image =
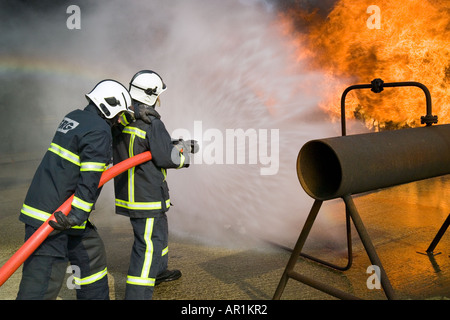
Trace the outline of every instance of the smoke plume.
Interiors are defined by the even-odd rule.
[[[39,4],[27,1],[1,2],[0,105],[4,115],[6,110],[15,120],[0,129],[3,138],[0,146],[8,153],[35,152],[39,158],[45,151],[62,116],[75,108],[85,107],[84,94],[90,91],[97,82],[110,77],[127,85],[134,73],[142,69],[153,69],[162,76],[169,89],[161,96],[162,105],[159,111],[169,133],[182,129],[192,134],[191,138],[200,138],[201,154],[213,141],[204,138],[208,128],[225,135],[227,129],[279,130],[279,151],[274,144],[267,146],[269,152],[279,152],[277,174],[263,176],[260,169],[266,167],[265,163],[248,164],[248,156],[260,144],[251,144],[248,139],[233,151],[246,151],[246,164],[192,164],[188,169],[170,170],[167,176],[173,205],[169,211],[169,227],[173,233],[197,238],[208,243],[236,244],[236,241],[262,239],[275,242],[294,242],[312,203],[300,186],[296,174],[296,154],[307,140],[339,134],[338,124],[329,124],[326,116],[317,107],[321,93],[326,90],[323,74],[309,70],[294,58],[298,51],[278,21],[278,11],[290,6],[289,1],[152,0],[152,1],[74,1],[55,4],[54,1],[40,1]],[[97,226],[129,222],[114,217],[112,188],[105,186],[96,209],[100,211],[107,206],[107,214],[97,217]],[[80,6],[81,18],[79,31],[67,29],[66,21],[71,14],[65,13],[68,6],[74,4]],[[202,131],[198,137],[194,137],[195,124],[201,121]]]

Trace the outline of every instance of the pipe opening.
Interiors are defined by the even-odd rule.
[[[333,198],[341,185],[342,177],[342,172],[339,160],[332,148],[323,142],[315,140],[305,144],[300,151],[297,161],[297,173],[301,184],[305,191],[312,197],[316,199],[323,200]]]

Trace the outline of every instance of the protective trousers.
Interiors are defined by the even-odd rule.
[[[76,289],[77,300],[109,300],[109,292],[106,263],[106,254],[103,242],[95,228],[88,222],[85,230],[80,234],[76,235],[66,231],[48,237],[41,245],[24,263],[17,300],[45,300],[56,299],[64,281],[67,270],[73,272],[72,281],[67,280],[67,284],[70,289]],[[37,230],[33,227],[25,224],[25,241]],[[69,260],[72,269],[67,268]]]
[[[156,276],[167,269],[168,259],[168,228],[167,217],[165,213],[161,213],[153,218],[130,218],[134,233],[134,242],[130,259],[130,264],[127,279],[125,299],[132,300],[148,300],[152,299]]]

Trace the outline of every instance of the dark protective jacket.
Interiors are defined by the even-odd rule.
[[[107,122],[99,115],[95,106],[90,104],[83,110],[75,110],[66,115],[58,127],[49,149],[44,156],[33,178],[24,202],[19,219],[27,224],[38,227],[51,216],[51,214],[74,193],[74,197],[72,202],[71,215],[79,225],[71,229],[84,229],[88,218],[100,192],[98,185],[102,174],[111,159],[112,149],[112,140],[111,129]]]
[[[183,153],[173,146],[172,140],[163,123],[159,118],[151,116],[151,124],[148,124],[141,120],[138,120],[125,127],[120,135],[114,137],[113,150],[113,157],[114,165],[128,158],[146,151],[150,151],[152,155],[152,160],[132,168],[118,176],[114,180],[116,213],[134,218],[148,218],[155,217],[160,213],[165,212],[170,208],[169,188],[166,180],[168,168],[180,168],[188,166],[189,162],[189,157],[187,152]]]

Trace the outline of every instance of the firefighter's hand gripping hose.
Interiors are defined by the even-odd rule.
[[[60,231],[66,230],[76,225],[76,223],[67,215],[66,215],[61,211],[57,211],[53,213],[54,216],[56,221],[51,220],[49,221],[49,225],[54,229]]]
[[[54,214],[45,222],[41,226],[16,252],[2,267],[0,270],[0,288],[6,281],[40,245],[54,229],[49,225],[49,221],[55,221]],[[99,184],[99,188],[105,184],[108,181],[120,174],[133,167],[152,159],[151,152],[147,151],[123,161],[115,165],[103,172]],[[61,211],[66,215],[68,215],[71,209],[71,204],[73,199],[73,195],[63,203],[55,212]]]

